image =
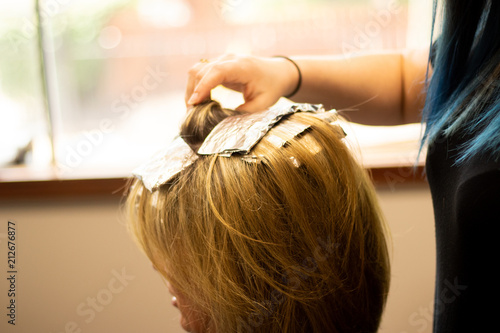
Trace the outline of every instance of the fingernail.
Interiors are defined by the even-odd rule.
[[[197,101],[199,94],[195,92],[196,93],[193,93],[188,101],[188,105],[189,104],[193,105],[195,101],[196,102]]]

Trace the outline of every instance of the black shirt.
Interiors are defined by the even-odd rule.
[[[442,136],[429,146],[426,165],[426,171],[431,190],[434,208],[436,235],[437,257],[434,320],[434,333],[486,332],[500,331],[500,300],[499,296],[500,280],[497,267],[500,263],[500,235],[499,231],[500,217],[500,162],[487,157],[475,157],[457,166],[456,160],[459,155],[457,147],[468,139],[455,136],[447,139]]]

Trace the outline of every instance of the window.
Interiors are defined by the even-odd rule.
[[[347,55],[374,49],[390,49],[428,46],[430,33],[430,1],[366,0],[114,0],[40,0],[36,8],[37,1],[10,0],[0,3],[0,120],[0,166],[26,165],[33,167],[51,167],[53,158],[57,171],[68,177],[83,170],[93,169],[105,174],[128,174],[132,168],[163,146],[178,132],[178,125],[184,111],[184,91],[188,69],[201,58],[214,58],[226,52],[249,53],[258,55],[339,54]],[[242,97],[222,89],[214,93],[227,106],[237,106]],[[42,37],[40,42],[35,7],[39,12]]]

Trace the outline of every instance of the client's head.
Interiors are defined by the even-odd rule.
[[[187,330],[194,332],[377,332],[389,287],[389,266],[384,226],[372,185],[364,170],[356,162],[342,139],[344,135],[340,126],[331,124],[308,112],[297,112],[285,117],[264,136],[250,151],[251,159],[241,154],[233,154],[229,157],[218,155],[200,155],[190,164],[157,189],[149,191],[139,179],[133,184],[128,200],[131,230],[156,268],[168,282],[182,315],[181,324]],[[215,125],[236,111],[222,109],[217,102],[209,102],[191,109],[181,129],[181,137],[196,151]],[[298,135],[294,134],[297,124],[310,126]],[[287,143],[281,146],[275,143],[280,140]]]

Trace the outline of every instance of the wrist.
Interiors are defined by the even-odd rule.
[[[286,89],[284,90],[283,97],[288,98],[292,97],[300,90],[302,83],[302,74],[300,68],[296,62],[289,58],[285,56],[278,55],[273,58],[282,58],[283,62],[287,69],[286,72],[289,73],[286,77],[287,79]]]

